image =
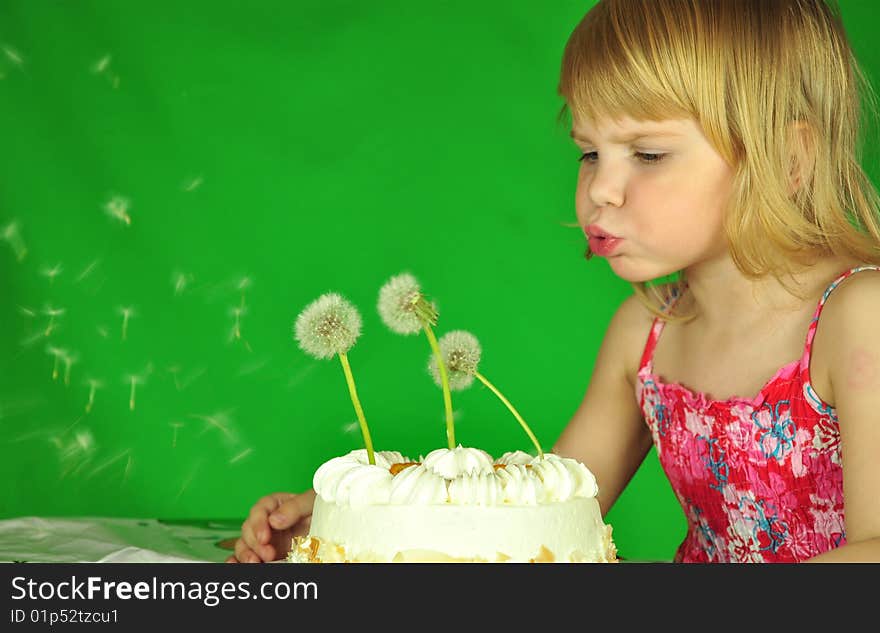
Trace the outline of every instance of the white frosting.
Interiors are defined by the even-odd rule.
[[[587,467],[575,460],[546,452],[543,457],[535,457],[521,451],[506,453],[496,462],[486,451],[458,446],[454,449],[437,449],[426,455],[418,465],[408,466],[395,475],[390,472],[391,465],[412,462],[398,452],[375,452],[376,465],[369,465],[364,449],[355,450],[344,456],[333,458],[319,467],[313,479],[314,490],[326,500],[349,505],[395,505],[428,504],[495,505],[502,503],[520,505],[559,502],[578,497],[593,498],[599,493],[595,479]]]
[[[493,460],[489,454],[479,449],[471,448],[464,448],[460,445],[456,448],[451,450],[446,448],[434,450],[424,457],[422,461],[428,470],[447,479],[452,479],[461,475],[477,473],[487,473],[493,471]]]
[[[415,464],[398,452],[375,452],[375,465],[370,465],[363,449],[330,460],[317,469],[313,481],[317,494],[308,538],[299,540],[291,557],[304,556],[304,550],[324,561],[358,560],[362,561],[493,560],[525,561],[546,558],[561,561],[596,561],[615,560],[610,527],[604,524],[596,497],[598,490],[595,478],[583,463],[551,453],[537,458],[521,451],[506,453],[495,462],[486,451],[458,446],[454,449],[436,449]],[[392,470],[394,464],[408,464]]]

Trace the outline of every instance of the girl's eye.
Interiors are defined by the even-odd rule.
[[[661,162],[666,156],[666,154],[655,153],[635,152],[634,155],[640,162],[647,164],[655,164]],[[583,153],[577,160],[582,163],[593,164],[598,158],[596,151]]]

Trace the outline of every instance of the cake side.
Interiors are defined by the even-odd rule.
[[[610,527],[604,524],[596,497],[598,490],[593,474],[578,461],[549,454],[537,458],[522,452],[507,453],[496,461],[479,449],[459,447],[455,449],[438,449],[416,462],[394,452],[376,453],[376,465],[367,464],[365,451],[356,451],[328,461],[317,470],[313,481],[317,493],[309,535],[295,540],[288,558],[291,562],[612,562],[617,560]]]

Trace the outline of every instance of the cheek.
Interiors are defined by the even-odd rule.
[[[722,215],[723,211],[723,195],[712,178],[705,178],[704,174],[690,172],[693,176],[685,178],[664,176],[642,181],[629,190],[629,200],[638,212],[632,215],[633,228],[640,236],[660,239],[678,249],[685,243],[703,247],[715,242],[723,233]],[[699,182],[710,183],[700,187]]]

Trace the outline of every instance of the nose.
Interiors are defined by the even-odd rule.
[[[620,169],[612,169],[607,165],[596,165],[589,174],[585,174],[581,184],[585,187],[588,200],[594,207],[600,208],[608,206],[615,207],[621,207],[625,200],[625,176]]]

